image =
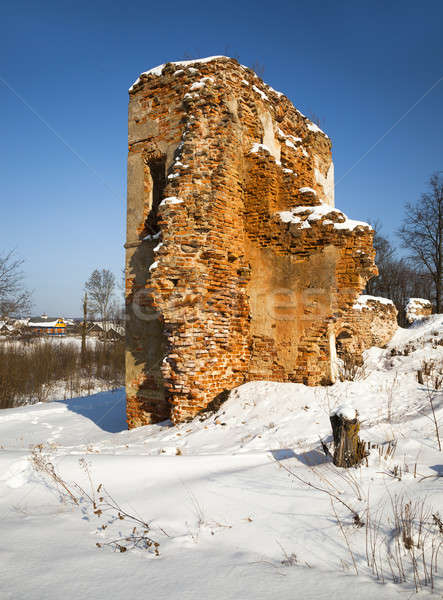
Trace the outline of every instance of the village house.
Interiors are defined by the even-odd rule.
[[[49,317],[45,314],[39,317],[33,317],[29,319],[28,323],[28,327],[31,328],[32,333],[39,334],[54,336],[64,336],[66,332],[66,322],[63,318],[53,317]]]
[[[9,324],[8,323],[4,321],[0,321],[0,335],[11,335],[14,330],[14,329],[13,325]]]
[[[125,334],[125,328],[121,325],[115,323],[109,322],[96,321],[89,324],[87,330],[87,335],[92,337],[103,338],[111,340],[115,340],[124,338]]]

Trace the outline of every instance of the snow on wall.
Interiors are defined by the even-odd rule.
[[[324,203],[314,206],[299,206],[294,208],[289,211],[280,211],[279,214],[282,221],[287,223],[289,222],[297,224],[303,223],[302,228],[308,228],[312,222],[317,222],[322,225],[332,225],[335,230],[347,230],[352,231],[358,227],[371,230],[373,228],[366,222],[349,219],[343,212]],[[306,187],[299,190],[302,193],[316,193],[314,189]]]
[[[359,297],[353,306],[354,310],[362,310],[363,308],[371,310],[375,310],[377,308],[377,304],[394,305],[392,300],[382,297],[377,297],[369,295],[360,295]]]
[[[307,126],[309,130],[313,132],[320,133],[328,137],[326,133],[319,127],[314,123],[310,121],[309,120]]]
[[[222,55],[216,55],[216,56],[184,61],[180,61],[172,62],[171,64],[179,66],[188,67],[195,64],[200,63],[206,63],[219,58],[228,58]],[[142,73],[132,85],[129,89],[131,92],[135,86],[140,82],[142,75],[146,76],[150,75],[161,76],[163,69],[167,63],[163,63]]]
[[[325,177],[320,169],[320,161],[318,157],[314,156],[315,165],[314,172],[317,183],[323,187],[324,193],[324,197],[325,201],[329,206],[334,207],[335,205],[335,198],[334,175],[334,164],[332,160],[326,175]]]
[[[161,201],[161,202],[159,206],[164,206],[169,205],[178,204],[183,202],[183,199],[173,196],[165,198]]]
[[[281,154],[281,149],[280,144],[276,138],[274,131],[273,122],[271,114],[266,110],[258,111],[258,115],[263,127],[264,132],[263,137],[263,143],[267,148],[276,161],[280,162]]]
[[[406,320],[410,323],[421,320],[431,315],[432,311],[432,305],[430,301],[426,299],[420,298],[410,298],[405,308],[405,312]]]

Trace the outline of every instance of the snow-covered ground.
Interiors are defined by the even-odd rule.
[[[423,594],[428,594],[431,575],[439,597],[443,593],[442,564],[431,572],[430,557],[443,539],[431,514],[443,515],[442,486],[443,464],[432,419],[431,398],[438,418],[443,416],[443,391],[429,391],[426,385],[443,365],[443,316],[434,316],[412,328],[399,331],[386,349],[371,348],[356,381],[341,382],[329,387],[309,387],[299,384],[253,382],[235,389],[217,414],[202,415],[191,422],[174,427],[167,423],[126,431],[124,390],[0,411],[0,504],[3,542],[0,546],[1,597],[6,599],[51,599],[154,597],[158,600],[310,599],[359,597],[364,599],[410,597],[415,591],[412,555],[416,561],[415,580],[423,582]],[[331,443],[330,411],[342,404],[355,406],[362,421],[361,438],[374,445],[366,463],[355,469],[337,469],[321,450],[320,439]],[[105,492],[94,492],[101,483],[122,510],[150,524],[149,535],[160,543],[158,557],[148,550],[132,549],[134,520],[118,518],[116,510],[94,515],[94,508],[75,486],[75,481],[97,499]],[[412,517],[411,543],[404,542],[391,505],[403,507],[403,518]],[[62,484],[33,466],[40,456],[80,502],[77,506]],[[417,382],[416,372],[425,360],[437,363],[423,385]],[[96,546],[122,537],[130,537],[127,552],[114,552],[111,546]],[[420,518],[413,515],[425,506],[421,533],[415,530]],[[392,572],[400,578],[407,580],[393,584]],[[365,525],[355,525],[355,512]]]

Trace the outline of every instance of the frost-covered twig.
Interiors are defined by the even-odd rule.
[[[358,575],[358,570],[354,556],[347,537],[341,522],[337,514],[332,498],[330,498],[330,501],[332,509],[339,525],[342,534],[345,540],[348,549],[351,556],[354,568],[357,575]]]
[[[45,454],[43,444],[39,444],[33,447],[31,455],[31,459],[34,469],[38,472],[45,474],[56,484],[57,488],[63,490],[62,494],[67,496],[77,505],[79,504],[79,500],[72,492],[67,484],[56,471],[54,465],[49,458],[49,455]]]
[[[50,478],[61,492],[63,497],[67,497],[79,506],[83,503],[89,504],[94,515],[99,518],[105,514],[111,516],[111,523],[119,520],[129,522],[133,527],[129,535],[122,535],[107,541],[95,543],[98,548],[109,546],[117,551],[124,552],[129,549],[141,548],[150,550],[158,557],[160,543],[150,536],[151,526],[149,522],[132,514],[124,509],[120,505],[101,483],[95,487],[86,459],[80,459],[80,465],[87,475],[90,486],[90,492],[88,492],[77,482],[70,484],[64,480],[56,470],[48,455],[44,453],[44,446],[41,444],[34,447],[31,457],[34,469]],[[99,529],[103,531],[108,528],[109,524],[102,523]],[[164,534],[168,535],[164,530],[160,529]]]
[[[283,464],[279,460],[275,459],[279,466],[288,472],[292,476],[294,477],[305,485],[312,488],[327,494],[332,498],[338,501],[350,511],[353,515],[355,525],[360,526],[364,525],[360,518],[359,513],[345,502],[338,496],[329,490],[320,487],[310,482],[305,480]]]

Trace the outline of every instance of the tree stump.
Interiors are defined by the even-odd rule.
[[[340,406],[331,413],[330,418],[333,433],[334,447],[333,461],[334,465],[347,468],[358,464],[366,457],[365,443],[359,439],[358,435],[360,427],[357,410],[347,405]]]

